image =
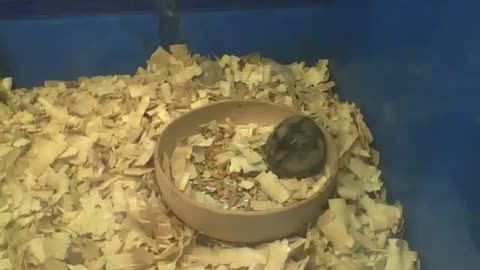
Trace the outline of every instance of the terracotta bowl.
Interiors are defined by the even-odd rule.
[[[331,177],[320,191],[309,198],[283,208],[260,211],[241,211],[212,209],[189,198],[176,188],[166,172],[163,158],[166,154],[169,158],[179,141],[198,132],[201,124],[214,120],[220,123],[225,123],[225,118],[230,118],[233,122],[241,124],[256,123],[260,125],[277,124],[287,117],[301,113],[297,112],[286,106],[260,101],[231,100],[211,104],[191,111],[177,118],[166,127],[158,139],[154,156],[157,181],[164,201],[173,213],[188,226],[201,233],[216,239],[236,243],[256,243],[278,239],[303,231],[308,223],[315,220],[323,211],[328,199],[332,196],[335,188],[335,174],[337,170],[337,154],[332,138],[325,131],[327,146],[327,156],[325,168],[329,168]]]

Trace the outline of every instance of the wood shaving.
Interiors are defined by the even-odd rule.
[[[268,173],[262,172],[255,178],[260,184],[261,189],[272,199],[277,202],[282,203],[288,200],[291,195],[285,186],[280,182],[278,180],[277,176],[271,172]]]
[[[244,57],[223,54],[218,61],[190,53],[185,45],[173,45],[167,50],[160,48],[152,54],[146,65],[132,75],[84,77],[74,81],[46,81],[44,85],[30,89],[12,89],[13,78],[0,78],[0,270],[47,269],[52,270],[159,269],[163,270],[190,269],[245,270],[358,269],[419,270],[419,256],[401,238],[404,224],[401,204],[388,205],[379,167],[380,154],[370,146],[373,136],[355,104],[341,101],[333,91],[334,83],[330,79],[327,60],[321,60],[311,68],[303,62],[282,65],[254,54]],[[201,238],[172,215],[163,204],[155,182],[152,159],[156,138],[170,121],[192,109],[212,102],[228,99],[262,99],[287,105],[301,111],[324,124],[340,150],[338,188],[325,213],[303,235],[253,246],[240,246]],[[225,179],[225,174],[240,174],[239,170],[258,174],[264,171],[257,155],[244,146],[261,127],[223,125],[226,134],[238,133],[231,150],[217,155],[204,149],[215,145],[214,141],[200,140],[203,146],[186,151],[198,163],[215,161],[215,166],[224,166],[223,170],[209,172],[187,165],[191,161],[180,153],[171,163],[178,171],[173,172],[174,179],[193,186],[195,173],[205,179]],[[250,200],[256,210],[282,207],[281,201],[303,198],[307,192],[305,186],[287,179],[275,199],[252,177],[238,180],[242,193],[258,195],[258,200]],[[190,188],[191,193],[217,207],[225,207],[211,195]],[[239,190],[225,188],[229,182],[225,180],[222,192],[236,194]],[[168,159],[161,165],[168,169]],[[230,159],[231,170],[225,171]],[[266,177],[263,185],[271,185]]]

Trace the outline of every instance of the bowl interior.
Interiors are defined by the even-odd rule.
[[[293,203],[287,206],[280,208],[258,211],[225,210],[219,209],[213,209],[194,200],[185,195],[175,187],[171,180],[168,163],[164,158],[170,157],[176,147],[178,142],[185,138],[198,133],[200,126],[210,121],[215,120],[220,123],[225,123],[226,117],[236,124],[244,124],[255,123],[259,125],[276,125],[286,118],[293,115],[302,113],[294,110],[286,106],[262,101],[253,100],[247,101],[244,100],[234,101],[229,100],[215,103],[197,109],[178,117],[167,126],[159,138],[156,151],[156,156],[158,163],[162,165],[156,168],[161,171],[162,179],[158,179],[160,185],[167,185],[169,192],[177,193],[178,196],[182,196],[190,203],[198,207],[205,208],[212,212],[231,215],[250,215],[248,216],[263,215],[283,211],[287,211],[300,205],[315,199],[316,194],[302,201]],[[336,162],[336,158],[331,139],[327,134],[326,138],[327,148],[327,158],[325,166],[331,172],[335,170],[332,164]],[[321,190],[317,193],[321,193],[325,190]],[[323,169],[321,173],[325,173]],[[327,189],[328,183],[325,186]]]

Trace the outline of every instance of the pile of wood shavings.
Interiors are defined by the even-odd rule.
[[[0,90],[0,269],[96,270],[133,269],[272,269],[340,269],[417,270],[419,262],[416,252],[410,250],[406,241],[399,239],[403,226],[402,207],[386,204],[386,192],[380,177],[378,152],[370,147],[373,138],[355,104],[340,101],[331,91],[334,83],[329,80],[328,61],[322,60],[312,67],[299,63],[281,65],[253,54],[243,58],[227,55],[216,61],[188,53],[185,45],[174,45],[167,51],[159,49],[151,56],[146,69],[140,68],[134,76],[112,76],[84,78],[71,82],[46,82],[43,87],[11,90],[11,79],[2,79]],[[192,109],[214,101],[228,98],[263,99],[285,104],[302,111],[326,124],[340,150],[340,171],[337,197],[329,201],[328,210],[310,228],[305,236],[279,240],[257,246],[235,246],[210,240],[203,241],[191,230],[176,220],[162,204],[155,184],[151,157],[154,150],[155,138],[172,119]]]
[[[253,123],[246,125],[237,125],[226,118],[226,124],[220,124],[215,121],[202,125],[199,133],[191,136],[182,141],[180,146],[175,148],[170,163],[171,170],[175,186],[198,202],[206,204],[214,208],[236,210],[244,210],[248,211],[278,208],[306,199],[322,188],[328,178],[319,176],[298,179],[294,178],[288,179],[282,179],[268,169],[263,157],[261,148],[265,143],[269,135],[274,129],[274,125],[260,126]]]

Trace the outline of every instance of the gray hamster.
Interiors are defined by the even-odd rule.
[[[197,77],[198,81],[207,86],[211,86],[213,85],[222,79],[223,74],[223,70],[217,62],[210,60],[206,60],[199,65],[202,69],[202,73]]]
[[[312,176],[321,172],[325,164],[326,158],[326,145],[325,136],[322,130],[313,119],[306,116],[296,115],[285,119],[277,125],[269,136],[265,144],[262,149],[265,154],[265,160],[269,169],[280,177],[290,178],[295,177],[302,178]]]

